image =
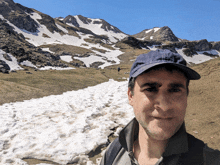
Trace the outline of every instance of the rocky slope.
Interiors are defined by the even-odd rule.
[[[52,66],[67,67],[67,65],[63,63],[59,60],[61,58],[58,56],[56,56],[37,47],[31,44],[27,41],[25,39],[24,35],[16,33],[14,30],[5,20],[0,19],[0,49],[5,52],[1,54],[7,61],[12,61],[10,54],[17,59],[17,63],[20,64],[24,61],[28,61],[27,60],[31,62],[35,65],[40,67],[47,66]],[[11,70],[8,64],[2,59],[0,61],[0,71],[6,73],[10,70]]]

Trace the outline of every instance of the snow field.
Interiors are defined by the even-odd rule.
[[[106,143],[108,135],[113,132],[109,129],[117,127],[120,125],[125,125],[134,117],[132,107],[128,104],[127,93],[127,81],[119,82],[110,79],[109,81],[93,87],[89,87],[81,90],[67,92],[61,95],[54,95],[38,99],[27,100],[23,102],[10,103],[0,106],[0,122],[2,123],[0,127],[0,164],[7,164],[7,162],[13,162],[19,165],[23,163],[22,158],[33,158],[50,160],[61,164],[65,164],[74,160],[84,156],[99,146]],[[118,128],[116,134],[118,134],[120,128]]]

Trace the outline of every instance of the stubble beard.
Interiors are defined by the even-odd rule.
[[[173,136],[180,128],[183,123],[183,122],[177,125],[173,131],[171,127],[170,131],[169,128],[166,128],[169,130],[165,130],[165,131],[161,128],[160,127],[156,129],[154,128],[149,128],[149,124],[145,124],[141,122],[139,122],[139,126],[141,126],[142,127],[149,138],[155,140],[167,140]]]

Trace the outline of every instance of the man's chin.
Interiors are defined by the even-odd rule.
[[[153,128],[145,129],[145,131],[148,135],[151,138],[157,140],[167,140],[173,136],[178,130],[181,127],[175,128],[160,128],[162,127],[154,128],[156,127]]]

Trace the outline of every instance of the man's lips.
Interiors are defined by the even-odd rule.
[[[174,118],[172,117],[163,117],[151,116],[154,118],[158,120],[172,120]]]

